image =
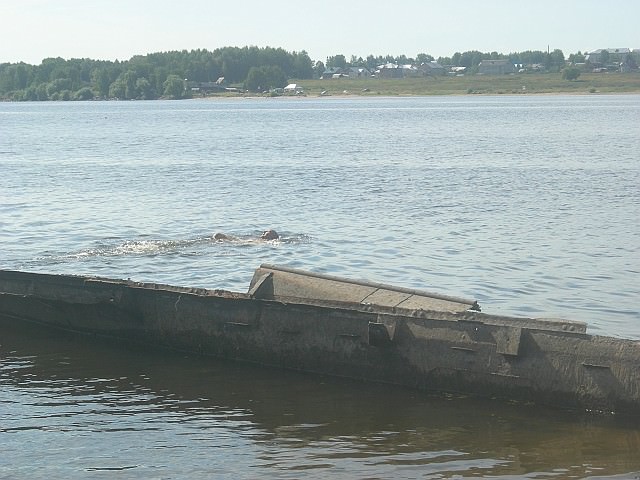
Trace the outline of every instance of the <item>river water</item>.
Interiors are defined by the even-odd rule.
[[[246,291],[254,269],[263,262],[475,298],[487,313],[574,319],[589,323],[589,332],[640,340],[640,95],[394,98],[300,98],[136,102],[0,103],[0,268],[53,273],[86,274],[189,286]],[[4,324],[0,326],[0,478],[480,478],[578,478],[617,475],[634,478],[640,470],[640,425],[624,420],[453,397],[438,397],[390,388],[281,372],[157,352],[141,352]],[[267,227],[282,234],[279,241],[259,242],[254,240]],[[231,242],[212,241],[215,231],[235,236]]]

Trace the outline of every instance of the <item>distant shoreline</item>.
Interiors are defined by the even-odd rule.
[[[510,94],[518,95],[537,94],[573,94],[618,93],[640,93],[640,73],[583,73],[575,82],[562,79],[560,74],[548,74],[520,74],[499,76],[479,75],[472,75],[456,77],[433,77],[411,78],[391,80],[374,78],[366,79],[304,80],[299,82],[307,95],[319,95],[324,91],[331,95],[351,95],[374,96],[384,95],[399,96],[465,95]]]
[[[358,79],[300,80],[294,82],[301,86],[304,91],[303,95],[284,95],[284,97],[310,97],[314,98],[333,97],[395,97],[465,95],[529,95],[580,94],[584,95],[601,94],[640,94],[640,73],[584,73],[575,81],[563,80],[559,74],[520,74],[499,76],[481,75],[473,75],[453,77],[428,77],[393,79],[382,79],[378,78]],[[271,94],[247,93],[212,94],[201,97],[194,95],[192,99],[239,98],[271,98]]]
[[[308,100],[324,99],[371,98],[411,98],[465,96],[498,96],[506,97],[527,96],[531,97],[538,96],[574,96],[615,95],[640,95],[640,90],[638,91],[630,91],[618,92],[614,91],[602,92],[598,91],[594,92],[547,92],[520,94],[516,93],[491,93],[469,94],[465,93],[429,94],[369,94],[369,95],[354,93],[331,93],[324,95],[315,94],[285,95],[272,96],[258,93],[250,93],[231,95],[223,95],[217,94],[206,96],[195,96],[191,98],[185,98],[184,101],[212,101],[257,99],[279,101],[277,100],[296,99],[301,101]],[[146,100],[136,100],[135,101],[143,102]],[[174,100],[170,99],[157,99],[160,100]]]
[[[215,100],[253,98],[347,98],[351,97],[368,98],[401,97],[456,96],[477,95],[481,96],[504,95],[573,95],[640,94],[640,72],[626,73],[614,72],[610,73],[582,73],[578,79],[573,81],[562,79],[559,73],[529,73],[505,75],[473,75],[388,79],[378,78],[352,79],[346,78],[334,79],[290,80],[301,86],[304,93],[297,95],[246,92],[236,85],[237,91],[211,93],[200,95],[195,92],[184,100]],[[90,101],[132,101],[115,99],[95,98]],[[0,98],[0,102],[11,102],[15,100]],[[154,100],[167,100],[169,97],[161,97]],[[68,100],[40,100],[46,102]],[[155,101],[153,100],[133,100],[137,101]]]

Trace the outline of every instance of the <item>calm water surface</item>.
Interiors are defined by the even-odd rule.
[[[265,262],[476,298],[488,313],[567,318],[589,322],[590,332],[640,340],[640,95],[606,96],[287,99],[165,102],[0,103],[0,268],[93,275],[245,291],[255,267]],[[571,415],[459,398],[438,398],[385,388],[260,370],[208,360],[100,346],[2,325],[0,332],[0,478],[228,478],[417,478],[478,477],[580,478],[640,472],[640,427],[612,418]],[[260,243],[253,240],[265,228],[276,228],[282,240]],[[214,242],[210,236],[219,230],[237,236],[236,242]]]

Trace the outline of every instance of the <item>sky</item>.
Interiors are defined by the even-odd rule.
[[[229,46],[281,47],[289,52],[305,50],[315,62],[340,53],[349,60],[351,56],[386,55],[415,57],[420,52],[437,57],[472,50],[505,53],[529,50],[561,49],[565,55],[603,48],[640,48],[640,0],[396,0],[392,2],[377,0],[316,0],[288,1],[240,0],[230,1],[208,0],[0,0],[0,62],[39,64],[46,57],[126,60],[135,55],[174,50],[213,49]]]

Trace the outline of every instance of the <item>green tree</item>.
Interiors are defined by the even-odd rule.
[[[383,62],[378,62],[378,58],[372,55],[368,55],[366,59],[366,66],[369,70],[373,71],[376,67],[382,63]]]
[[[585,61],[585,55],[583,55],[579,50],[578,52],[574,54],[570,54],[568,58],[568,61],[573,64],[580,63],[584,63]]]
[[[569,81],[573,81],[577,79],[580,75],[581,74],[580,69],[576,67],[571,66],[569,67],[565,67],[562,71],[562,78]]]
[[[136,86],[137,84],[137,74],[133,71],[130,70],[123,73],[123,81],[125,85],[125,99],[136,99],[138,96],[138,91]]]
[[[326,70],[326,68],[323,62],[319,61],[317,61],[314,66],[314,75],[316,78],[320,78],[325,70]]]
[[[42,83],[37,86],[35,91],[37,100],[40,101],[44,101],[49,100],[49,98],[47,90],[47,85],[46,83]]]
[[[305,50],[298,53],[293,52],[292,57],[292,61],[291,70],[287,76],[291,76],[292,78],[303,79],[308,79],[313,78],[314,72],[313,63]]]
[[[110,85],[109,92],[109,97],[119,99],[125,99],[126,85],[122,78],[119,77]]]
[[[338,55],[332,56],[327,58],[326,64],[327,68],[340,68],[345,69],[347,66],[347,64],[345,56],[340,54]]]
[[[545,61],[545,65],[546,69],[550,72],[558,72],[564,68],[565,64],[565,58],[562,50],[556,49],[547,55]]]
[[[137,87],[137,76],[135,72],[130,70],[127,70],[119,75],[117,79],[111,84],[109,91],[109,96],[123,100],[129,100],[138,98],[139,94]]]
[[[109,88],[112,82],[107,67],[97,67],[92,71],[91,76],[92,85],[99,96],[106,98],[109,94]]]
[[[35,76],[34,80],[37,85],[48,82],[56,78],[51,75],[55,69],[64,63],[64,59],[59,57],[57,58],[47,58],[42,61],[40,65],[36,67],[35,72]]]
[[[242,49],[235,47],[228,47],[219,51],[222,65],[223,75],[228,82],[237,82],[245,80],[251,66],[248,58],[249,51],[246,46]]]
[[[29,85],[33,67],[24,63],[14,64],[4,63],[6,64],[0,64],[0,95],[14,91],[23,90]]]
[[[24,94],[22,98],[23,101],[35,101],[39,100],[38,95],[36,91],[36,87],[34,86],[29,86],[24,92]]]
[[[261,67],[252,67],[249,72],[245,84],[245,88],[253,92],[268,90],[274,88],[281,88],[287,85],[288,78],[279,66],[263,66]]]
[[[468,51],[461,54],[457,53],[453,55],[456,62],[456,66],[461,66],[471,68],[477,67],[482,60],[490,55],[485,55],[481,52],[477,51]]]
[[[145,100],[150,100],[156,98],[154,90],[151,84],[145,77],[136,79],[136,90],[138,93],[138,98]]]
[[[414,64],[415,60],[411,58],[409,58],[405,55],[400,55],[394,59],[394,62],[399,65],[405,65]]]
[[[26,64],[22,63],[16,66],[15,79],[17,89],[23,89],[27,87],[29,76],[29,70]]]
[[[184,97],[185,91],[185,87],[184,80],[180,76],[176,75],[169,75],[163,84],[163,95],[175,99],[180,99]]]
[[[83,87],[83,88],[79,90],[74,94],[73,98],[76,100],[83,100],[81,101],[91,100],[94,98],[94,94],[91,88],[87,87]]]
[[[420,64],[423,64],[428,63],[434,60],[434,57],[430,55],[423,53],[419,53],[416,57],[416,62]]]
[[[348,65],[352,67],[365,67],[366,65],[366,61],[361,57],[357,57],[354,55],[352,55],[350,61],[349,59]]]
[[[244,83],[244,87],[248,90],[254,92],[266,90],[268,87],[267,75],[264,67],[252,67],[249,71],[246,79]]]
[[[58,78],[47,84],[46,89],[47,87],[47,93],[48,97],[52,98],[56,94],[65,90],[70,90],[72,87],[72,83],[70,79],[62,77],[64,78]]]

